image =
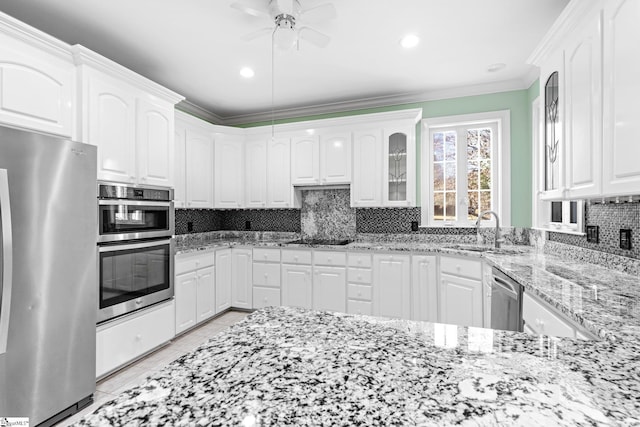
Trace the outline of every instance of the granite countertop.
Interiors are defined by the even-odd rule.
[[[640,425],[640,343],[637,339],[624,342],[571,340],[502,331],[278,307],[259,310],[148,378],[145,383],[124,392],[81,420],[77,425],[278,425],[323,425],[340,426],[363,425],[474,425],[491,426],[514,425]]]

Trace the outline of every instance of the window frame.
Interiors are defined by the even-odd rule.
[[[468,221],[466,213],[463,220],[459,219],[453,222],[435,221],[433,215],[434,190],[433,185],[433,148],[431,138],[431,132],[440,129],[468,126],[480,126],[492,123],[496,128],[496,137],[492,149],[492,199],[494,210],[498,213],[502,225],[507,226],[511,225],[510,195],[510,110],[506,110],[422,119],[421,156],[421,221],[422,227],[475,227],[475,221]],[[458,186],[457,194],[456,213],[460,212],[460,194]],[[491,220],[482,220],[482,225],[495,225],[495,220],[491,216]],[[457,159],[458,166],[462,160]]]

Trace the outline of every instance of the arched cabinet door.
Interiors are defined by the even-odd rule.
[[[67,137],[71,137],[74,108],[75,69],[70,54],[68,60],[38,49],[31,45],[4,34],[0,34],[0,122],[13,126]]]
[[[407,127],[388,127],[384,132],[383,175],[384,179],[382,188],[383,192],[383,204],[386,206],[415,206],[415,129]]]

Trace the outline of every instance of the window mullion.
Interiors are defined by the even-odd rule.
[[[458,138],[458,143],[456,148],[457,162],[457,190],[457,222],[458,225],[467,225],[468,223],[467,217],[468,207],[468,193],[467,170],[467,152],[466,148],[467,142],[467,127],[458,127],[456,130]]]

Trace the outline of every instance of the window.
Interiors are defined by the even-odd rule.
[[[506,226],[510,223],[510,216],[507,208],[509,168],[501,159],[508,159],[504,134],[508,126],[509,112],[506,111],[423,120],[422,163],[422,223],[432,226],[474,226],[481,212],[489,210],[496,211]]]

